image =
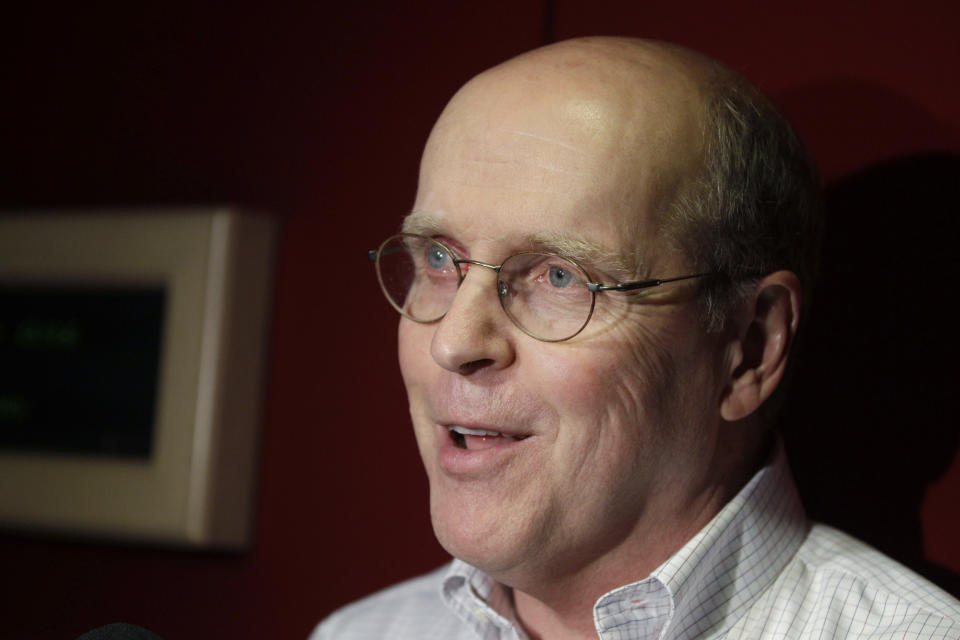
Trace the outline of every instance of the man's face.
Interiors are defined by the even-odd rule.
[[[646,535],[675,510],[697,508],[692,497],[701,491],[717,413],[719,350],[696,321],[689,283],[666,284],[637,303],[621,293],[599,293],[593,318],[581,334],[566,342],[545,344],[520,332],[499,307],[493,271],[471,266],[447,316],[436,324],[400,320],[399,355],[417,441],[430,481],[432,519],[438,539],[450,553],[521,589],[528,580],[581,569],[605,557],[614,558],[630,539]],[[659,213],[698,154],[696,120],[655,99],[687,89],[654,85],[624,92],[605,89],[579,76],[547,79],[508,71],[481,77],[458,95],[443,114],[425,150],[416,204],[406,227],[440,238],[461,256],[497,265],[513,253],[559,243],[558,251],[587,249],[580,258],[592,279],[604,282],[690,274],[690,262],[669,247],[659,232]],[[452,427],[501,433],[497,436],[453,436]],[[623,270],[639,254],[639,274]]]

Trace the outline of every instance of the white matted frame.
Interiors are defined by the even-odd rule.
[[[73,284],[164,285],[166,292],[152,451],[149,460],[0,450],[0,524],[6,527],[188,546],[242,548],[250,541],[253,517],[258,437],[263,388],[275,240],[274,220],[229,209],[209,209],[13,215],[0,216],[0,282]]]

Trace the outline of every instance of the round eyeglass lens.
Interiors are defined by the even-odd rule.
[[[583,329],[592,314],[595,296],[586,286],[589,279],[584,270],[571,261],[556,255],[539,253],[521,253],[508,258],[500,270],[498,288],[502,305],[509,317],[524,331],[536,338],[547,341],[560,341],[573,337]]]
[[[417,322],[431,322],[440,319],[449,309],[458,288],[460,279],[459,271],[449,251],[441,244],[429,238],[408,234],[401,234],[390,238],[381,245],[377,257],[377,273],[382,289],[388,300],[400,313]]]

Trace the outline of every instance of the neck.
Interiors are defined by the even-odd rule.
[[[600,558],[572,573],[554,574],[514,589],[514,602],[518,619],[532,639],[562,639],[597,638],[593,616],[594,603],[605,594],[617,588],[646,578],[701,529],[723,505],[717,507],[711,500],[696,507],[697,518],[667,528],[662,521],[646,531],[635,530],[627,540]]]
[[[646,578],[699,532],[748,481],[765,460],[768,450],[764,442],[758,441],[747,456],[737,454],[744,449],[719,450],[722,469],[712,468],[714,482],[692,493],[670,495],[655,501],[624,540],[588,564],[564,573],[551,572],[549,567],[537,579],[514,583],[513,597],[518,619],[532,640],[597,638],[593,616],[594,603],[605,594],[617,588]]]

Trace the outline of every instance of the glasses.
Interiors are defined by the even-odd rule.
[[[598,293],[613,291],[631,291],[655,287],[665,283],[702,277],[708,274],[702,273],[669,278],[607,284],[592,281],[584,268],[572,260],[556,254],[539,252],[523,252],[510,256],[500,266],[458,257],[453,251],[439,240],[415,234],[399,234],[386,239],[378,249],[368,251],[368,258],[375,263],[378,279],[384,294],[392,306],[404,316],[418,323],[438,322],[448,312],[470,265],[491,269],[497,273],[497,294],[504,312],[521,331],[538,340],[552,342],[568,340],[581,332],[592,316]]]

